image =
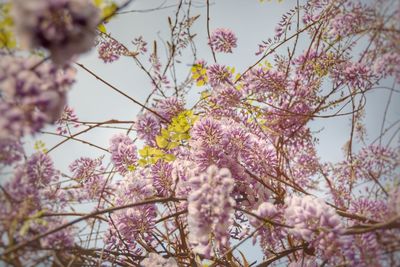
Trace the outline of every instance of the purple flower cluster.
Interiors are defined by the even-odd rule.
[[[147,43],[144,39],[143,36],[140,36],[136,38],[131,43],[135,46],[136,50],[137,53],[144,54],[147,52]]]
[[[97,158],[93,159],[86,157],[81,157],[70,164],[69,169],[73,173],[72,178],[82,186],[77,192],[77,198],[82,199],[89,199],[95,197],[100,197],[100,195],[105,189],[106,184],[106,180],[103,174],[104,168],[102,165],[102,157]]]
[[[221,86],[214,87],[211,93],[209,100],[220,106],[227,107],[234,107],[238,105],[239,105],[242,95],[242,91],[238,90],[233,86],[231,85],[230,80],[229,83]],[[217,77],[213,77],[211,78],[215,78]],[[226,82],[229,80],[224,81]]]
[[[7,182],[4,187],[4,191],[7,192],[7,196],[13,200],[11,203],[9,198],[0,208],[1,221],[6,220],[6,218],[12,222],[12,218],[17,217],[23,218],[38,210],[43,206],[42,199],[51,182],[57,181],[58,177],[58,172],[54,169],[53,162],[49,156],[38,152],[34,154],[23,164],[19,165],[15,168],[13,176],[10,181]]]
[[[27,167],[26,171],[29,178],[32,184],[35,184],[41,187],[44,187],[49,184],[54,177],[55,176],[55,172],[52,161],[48,155],[41,153],[34,153],[30,158],[27,163]]]
[[[39,234],[44,233],[66,223],[68,221],[60,217],[43,217],[44,212],[53,213],[63,212],[62,207],[64,200],[57,197],[57,192],[61,188],[54,186],[59,180],[59,173],[54,167],[52,159],[46,154],[38,152],[28,157],[26,161],[16,166],[13,176],[10,180],[6,182],[2,188],[2,192],[7,193],[0,195],[0,201],[2,201],[2,205],[0,205],[0,235],[3,241],[10,237],[7,236],[12,233],[13,242],[21,242],[31,239]],[[73,247],[75,233],[73,227],[68,227],[39,239],[37,244],[46,249]],[[35,259],[36,255],[29,255],[31,248],[26,249],[26,259],[22,258],[23,265],[34,265],[34,263],[28,264],[30,260]]]
[[[118,134],[113,136],[110,140],[110,145],[109,150],[111,154],[111,159],[116,169],[120,174],[125,175],[129,171],[133,171],[137,162],[136,147],[133,142],[129,137],[124,134]]]
[[[64,108],[66,101],[66,92],[73,83],[75,74],[74,70],[70,67],[59,68],[48,62],[41,62],[41,58],[33,57],[26,58],[20,57],[4,56],[0,62],[0,86],[1,90],[0,109],[0,139],[14,137],[19,137],[39,131],[46,123],[51,123],[57,120],[60,116]]]
[[[382,256],[379,248],[385,243],[394,243],[398,242],[399,229],[395,229],[391,230],[382,230],[377,233],[371,232],[367,232],[362,234],[347,236],[346,242],[343,245],[342,249],[351,266],[383,266],[380,263]],[[357,214],[369,219],[364,223],[370,223],[375,220],[378,221],[384,221],[393,219],[394,214],[391,205],[395,195],[396,187],[390,193],[388,201],[370,198],[364,198],[352,199],[348,212],[353,214]],[[350,226],[357,225],[360,223],[353,221],[349,221]]]
[[[366,10],[360,4],[356,5],[352,4],[354,5],[349,11],[337,14],[330,23],[330,28],[329,34],[330,38],[334,39],[339,38],[344,38],[348,36],[352,33],[359,31],[368,24],[368,11],[371,10]]]
[[[228,234],[228,230],[233,212],[234,200],[230,195],[233,189],[234,182],[228,169],[219,169],[213,164],[204,172],[197,176],[191,177],[189,181],[193,189],[188,196],[188,217],[189,239],[194,251],[208,258],[214,255],[214,250],[224,250],[228,245],[229,239]]]
[[[237,47],[237,39],[235,35],[231,30],[223,28],[221,28],[214,30],[211,34],[209,44],[213,49],[215,52],[228,53],[233,53],[232,49]]]
[[[365,63],[360,63],[346,62],[338,66],[333,73],[333,77],[337,82],[341,83],[346,84],[354,88],[359,88],[365,90],[369,88],[372,85],[370,81],[373,74],[372,69]]]
[[[98,55],[101,60],[105,63],[110,63],[115,61],[118,60],[121,55],[125,55],[128,51],[127,50],[124,46],[114,39],[109,39],[101,41],[98,47]]]
[[[71,132],[69,127],[71,126],[75,128],[79,127],[80,125],[78,122],[77,124],[78,118],[73,108],[69,107],[70,106],[65,106],[63,112],[60,117],[56,122],[57,126],[57,132],[60,134],[65,135]]]
[[[170,97],[165,99],[159,100],[157,100],[154,106],[154,111],[155,111],[164,118],[168,120],[170,120],[184,110],[184,102],[176,97]]]
[[[276,206],[269,202],[262,202],[257,209],[252,212],[262,218],[270,219],[274,217],[278,212]],[[250,219],[250,223],[254,226],[256,227],[260,225],[262,222],[260,222],[257,218],[251,217]]]
[[[331,192],[334,198],[336,204],[342,207],[346,207],[351,200],[350,192],[355,183],[369,181],[373,182],[381,180],[383,181],[392,179],[398,175],[398,167],[400,164],[400,155],[397,149],[374,145],[370,145],[361,149],[358,153],[353,155],[353,160],[351,161],[346,160],[338,163],[333,166],[327,166],[325,170],[331,172],[331,176],[334,182],[331,188]]]
[[[192,160],[187,160],[177,159],[172,163],[172,167],[171,176],[173,183],[176,183],[176,188],[175,192],[178,197],[187,197],[192,188],[189,181],[190,177],[198,176],[200,170],[196,164]],[[182,206],[187,207],[187,202],[183,203],[182,202]]]
[[[231,72],[224,66],[216,64],[212,65],[207,68],[207,73],[209,80],[210,85],[213,87],[226,84],[231,84],[231,80],[232,76]]]
[[[245,171],[243,165],[249,170],[261,175],[273,172],[273,168],[276,164],[275,154],[273,148],[259,138],[243,126],[243,125],[230,120],[224,120],[220,121],[212,116],[210,116],[197,121],[194,125],[190,133],[192,137],[190,141],[190,145],[193,150],[192,155],[194,161],[198,164],[200,168],[205,169],[209,166],[214,164],[222,168],[224,167],[230,169],[234,178],[243,182],[248,176]]]
[[[80,181],[83,180],[90,178],[97,175],[101,173],[102,167],[101,169],[102,163],[102,158],[91,159],[91,158],[86,157],[82,157],[72,162],[69,166],[70,171],[73,172],[73,179]]]
[[[18,139],[10,138],[0,138],[0,164],[5,165],[10,165],[22,159],[23,153],[23,148],[21,143]]]
[[[364,103],[370,90],[381,87],[381,81],[388,78],[399,79],[398,28],[395,18],[400,18],[400,10],[395,10],[385,1],[362,3],[358,0],[309,0],[287,12],[278,24],[274,37],[260,46],[260,53],[266,53],[259,61],[234,78],[235,69],[216,63],[211,65],[202,60],[198,61],[191,26],[199,16],[189,16],[189,5],[179,6],[175,19],[169,18],[171,37],[167,43],[167,58],[157,51],[157,42],[151,54],[147,52],[147,44],[142,37],[135,38],[131,52],[107,33],[98,42],[99,57],[106,63],[116,61],[121,55],[132,56],[149,77],[154,88],[144,105],[152,107],[138,116],[134,128],[141,147],[138,158],[136,142],[125,134],[116,134],[109,139],[110,164],[102,165],[105,157],[93,158],[81,157],[72,162],[67,175],[55,170],[49,154],[39,152],[29,156],[22,149],[23,136],[40,132],[47,123],[57,122],[59,134],[90,145],[87,141],[75,138],[70,126],[85,125],[85,133],[98,123],[80,122],[71,108],[65,107],[66,93],[73,82],[74,72],[67,62],[92,47],[100,14],[94,3],[102,9],[103,15],[119,8],[111,0],[16,0],[12,3],[19,44],[47,51],[57,65],[39,57],[21,57],[26,53],[7,46],[0,49],[0,168],[13,171],[0,190],[0,247],[12,251],[2,259],[19,266],[42,264],[38,257],[53,265],[73,262],[77,265],[104,264],[151,266],[203,265],[210,261],[217,265],[235,265],[237,248],[233,244],[253,238],[253,246],[258,245],[267,260],[260,265],[318,266],[365,266],[398,265],[400,198],[399,177],[400,154],[397,145],[391,144],[396,136],[396,123],[382,128],[379,143],[388,141],[388,145],[366,145],[367,138],[351,138],[345,149],[346,159],[336,164],[321,163],[317,154],[319,131],[314,131],[312,121],[352,114],[351,126],[357,134],[363,130]],[[217,29],[210,36],[209,44],[214,52],[232,53],[237,45],[237,37],[229,29]],[[186,53],[185,48],[192,48],[194,64],[185,80],[181,81],[174,71]],[[206,91],[191,109],[185,109],[185,97],[194,83]],[[69,217],[82,216],[76,209],[89,204],[96,214],[84,215],[77,221]],[[58,227],[62,229],[37,240],[36,236]],[[7,5],[0,5],[0,21],[3,14],[8,16]],[[91,230],[85,245],[81,241],[86,229]],[[80,229],[75,236],[73,227],[63,227],[67,222]],[[302,53],[297,46],[303,41],[308,44]],[[104,249],[99,248],[98,238],[104,238]],[[244,253],[239,263],[251,262]],[[394,84],[390,97],[397,97]],[[314,197],[329,193],[325,200]],[[8,17],[2,24],[11,24]],[[353,109],[347,105],[355,100]],[[143,54],[148,65],[140,59]]]
[[[151,253],[141,262],[141,266],[146,267],[178,267],[178,265],[175,259],[170,257],[171,258],[164,258],[160,255],[155,253]]]
[[[399,149],[392,149],[387,147],[381,146],[371,145],[360,150],[360,151],[355,157],[357,160],[358,165],[359,173],[363,173],[361,177],[365,177],[370,180],[371,178],[374,179],[381,177],[387,177],[394,174],[396,170],[400,165],[400,154]]]
[[[274,70],[268,70],[261,68],[256,68],[250,72],[245,78],[244,82],[244,88],[247,92],[252,93],[265,92],[269,92],[273,93],[275,92],[279,92],[283,90],[287,87],[287,81],[285,80],[285,76],[283,72],[278,71]]]
[[[46,0],[48,1],[36,0],[27,1],[21,0],[13,1],[14,10],[13,10],[16,29],[17,33],[22,45],[29,48],[43,48],[48,49],[54,62],[61,64],[65,63],[74,56],[87,51],[94,45],[97,25],[100,21],[100,13],[90,0]]]
[[[166,197],[172,193],[174,182],[172,178],[172,166],[171,164],[164,161],[156,161],[158,162],[151,166],[150,171],[151,176],[153,180],[153,185],[159,195]]]
[[[24,170],[23,172],[24,174],[24,183],[38,189],[40,188],[44,188],[50,184],[50,183],[58,178],[57,172],[54,168],[53,161],[48,155],[43,153],[37,152],[29,157],[25,165],[22,165]]]
[[[320,249],[323,253],[323,257],[328,258],[337,251],[339,237],[343,230],[343,226],[339,217],[334,209],[325,204],[323,200],[315,198],[311,196],[307,196],[301,197],[293,196],[284,200],[287,207],[284,213],[284,216],[287,224],[294,227],[288,231],[295,236],[309,243],[312,247]]]
[[[393,76],[396,78],[396,82],[400,84],[400,54],[398,53],[394,53],[388,52],[378,58],[374,63],[373,68],[375,72],[378,76],[386,77],[389,76]]]
[[[155,144],[155,138],[160,132],[161,127],[160,126],[160,119],[152,113],[146,112],[140,115],[139,115],[135,124],[135,129],[137,133],[138,138],[145,141],[147,145],[148,144],[151,145]]]
[[[155,204],[147,204],[139,206],[125,209],[113,213],[109,225],[109,231],[106,238],[107,247],[111,249],[117,247],[125,250],[127,245],[138,254],[140,254],[141,249],[137,248],[137,244],[135,240],[139,240],[147,244],[152,244],[154,238],[151,233],[155,225],[155,219],[157,216]],[[154,188],[144,172],[138,172],[132,173],[128,173],[121,182],[117,185],[118,191],[116,191],[116,196],[112,203],[116,206],[140,202],[150,197],[154,196]],[[119,236],[123,239],[121,240],[118,236]]]
[[[267,257],[273,255],[272,251],[278,251],[282,249],[282,239],[286,239],[287,233],[286,228],[280,226],[272,225],[253,216],[250,216],[249,219],[250,224],[254,227],[260,227],[264,223],[263,227],[262,227],[257,231],[257,235],[253,239],[253,245],[258,242]],[[284,210],[284,205],[277,205],[270,202],[262,202],[257,208],[253,210],[253,213],[258,216],[267,221],[283,222],[284,220],[283,216]]]
[[[223,157],[223,152],[220,143],[224,137],[224,133],[223,128],[221,122],[211,117],[209,118],[205,118],[196,122],[192,129],[190,133],[192,137],[190,141],[192,148],[194,148],[194,160],[204,169],[213,164],[217,164],[219,160]]]
[[[72,227],[67,228],[63,229],[45,237],[40,240],[41,246],[44,248],[56,248],[60,249],[65,248],[72,248],[74,245],[74,236],[76,233]],[[41,232],[45,232],[49,230],[53,229],[69,222],[65,219],[53,218],[47,221],[46,221],[45,225],[40,225],[34,228],[39,230]]]

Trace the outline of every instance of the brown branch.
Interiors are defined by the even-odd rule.
[[[272,263],[290,254],[302,249],[307,248],[303,245],[299,246],[297,246],[292,248],[278,253],[274,256],[270,258],[256,266],[257,267],[266,267],[270,265]]]
[[[116,207],[114,207],[97,211],[91,213],[81,217],[73,220],[67,223],[41,234],[39,234],[28,240],[22,242],[18,244],[6,249],[2,255],[6,255],[16,251],[23,248],[36,241],[42,238],[59,231],[75,224],[93,217],[107,213],[112,213],[112,212],[124,209],[148,204],[159,203],[163,203],[171,201],[183,201],[187,200],[183,198],[168,197],[166,198],[160,198],[147,200],[140,202],[136,203],[132,203]]]
[[[251,70],[260,63],[268,56],[273,53],[281,46],[290,40],[294,38],[298,35],[307,30],[313,26],[320,21],[315,21],[304,28],[300,30],[286,39],[282,41],[282,42],[278,44],[269,51],[263,55],[260,59],[248,68],[235,80],[235,84],[242,79],[245,74]]]
[[[40,131],[40,133],[45,134],[57,136],[63,137],[80,142],[99,149],[108,153],[110,152],[106,149],[94,144],[84,140],[68,136],[61,134],[54,133],[45,131]]]
[[[210,18],[210,7],[209,0],[206,1],[207,7],[207,29],[208,41],[212,40],[211,39],[210,30],[210,24],[209,26]],[[212,53],[212,54],[215,64],[217,61],[216,57],[215,52],[212,45],[210,43],[209,47],[210,46]]]
[[[48,150],[47,153],[49,153],[61,145],[69,140],[70,140],[76,137],[77,136],[89,131],[92,129],[108,123],[108,121],[105,121],[92,126],[89,126],[88,128],[81,131],[70,136],[57,144]],[[112,121],[114,120],[109,120]]]
[[[288,228],[292,228],[294,227],[284,224],[275,221],[269,220],[271,219],[264,218],[252,212],[239,207],[234,207],[234,209],[240,211],[249,215],[256,218],[257,219],[265,223],[266,223],[270,224],[274,226],[278,226]]]
[[[366,224],[353,226],[348,228],[343,234],[344,235],[350,235],[366,233],[378,230],[391,229],[396,228],[400,228],[400,215],[398,215],[393,217],[387,221],[374,224]]]
[[[160,118],[164,121],[168,123],[169,121],[165,118],[155,111],[149,108],[135,99],[128,95],[111,84],[103,79],[92,71],[86,67],[82,64],[76,62],[75,64],[77,65],[89,73],[93,76],[98,80],[105,84],[112,89],[120,94],[124,96],[136,104],[159,117]]]

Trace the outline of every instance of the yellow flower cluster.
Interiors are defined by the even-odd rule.
[[[162,159],[166,161],[171,161],[175,160],[175,156],[171,154],[167,154],[162,150],[154,147],[148,146],[146,146],[139,150],[139,154],[141,157],[138,162],[140,166],[145,166],[155,164],[158,160]]]
[[[191,69],[192,75],[192,79],[196,81],[196,85],[198,86],[202,86],[208,83],[207,69],[202,65],[200,64],[195,64]]]
[[[93,2],[97,8],[99,8],[101,11],[101,16],[102,20],[106,20],[103,22],[107,22],[109,21],[111,17],[110,16],[114,14],[118,7],[116,3],[114,1],[106,0],[93,0]],[[106,29],[104,23],[102,23],[98,25],[98,30],[103,33],[106,33]]]
[[[34,145],[34,149],[39,152],[46,153],[48,152],[46,151],[48,151],[44,142],[40,140],[39,140],[37,141],[36,141]]]
[[[322,62],[318,62],[312,63],[314,62],[310,63],[313,64],[313,68],[315,72],[319,77],[323,77],[327,75],[328,75],[329,71],[330,68],[334,65],[336,61],[333,54],[331,53],[329,53],[326,59]]]
[[[6,48],[11,49],[16,47],[16,40],[12,30],[13,30],[13,24],[14,26],[13,20],[10,14],[11,7],[11,3],[7,3],[1,4],[0,2],[0,48]]]
[[[143,149],[139,150],[139,155],[142,157],[139,161],[139,165],[144,166],[155,164],[158,160],[162,159],[169,162],[175,160],[175,156],[172,154],[168,154],[163,151],[170,150],[175,148],[181,144],[181,143],[190,139],[189,131],[195,122],[198,118],[191,110],[186,110],[181,112],[176,116],[172,118],[171,122],[166,129],[162,129],[160,135],[156,136],[156,143],[158,147],[145,146]]]

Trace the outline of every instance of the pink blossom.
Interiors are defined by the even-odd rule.
[[[136,38],[135,38],[133,42],[132,40],[132,44],[136,47],[136,51],[141,54],[145,54],[147,51],[147,42],[142,38],[144,37],[140,36]]]
[[[188,216],[189,238],[195,252],[204,255],[207,259],[214,254],[213,246],[219,250],[223,250],[228,244],[228,237],[227,232],[233,211],[234,201],[230,194],[232,192],[234,182],[228,169],[219,169],[215,166],[210,166],[206,171],[198,176],[191,177],[190,180],[193,190],[189,195],[188,200]],[[214,235],[214,242],[210,240],[210,234]]]
[[[22,142],[17,139],[13,138],[1,139],[0,137],[0,164],[9,165],[10,165],[22,159],[23,155],[23,148],[21,143]]]
[[[70,133],[70,127],[78,128],[80,125],[78,122],[77,124],[78,118],[73,108],[69,107],[70,106],[65,106],[63,112],[60,117],[56,122],[57,126],[57,132],[60,134],[65,135],[69,133]]]
[[[52,180],[56,174],[53,166],[53,162],[49,156],[43,153],[37,152],[31,156],[27,163],[27,174],[30,180],[34,183],[42,187],[47,186]]]
[[[170,120],[184,110],[184,102],[176,97],[172,96],[174,97],[165,98],[167,99],[156,100],[156,103],[154,105],[154,110],[165,119]]]
[[[232,53],[233,48],[237,48],[237,39],[235,35],[231,30],[223,28],[219,28],[219,29],[214,30],[211,35],[209,42],[209,45],[213,48],[215,52],[228,53]]]
[[[118,60],[120,56],[125,54],[128,52],[126,48],[121,44],[114,39],[109,38],[111,39],[102,40],[99,45],[98,48],[98,55],[100,59],[102,59],[104,63],[110,63],[115,61]]]
[[[109,230],[105,240],[108,248],[111,249],[120,247],[126,249],[125,245],[121,242],[120,238],[115,238],[115,235],[120,235],[122,239],[122,242],[128,242],[130,248],[138,254],[141,254],[141,249],[137,247],[135,240],[140,238],[145,242],[150,244],[154,239],[151,234],[152,230],[155,226],[155,219],[157,215],[155,204],[146,204],[141,206],[124,209],[113,213],[111,217],[113,219],[109,223]],[[151,197],[154,195],[154,190],[149,179],[145,177],[143,177],[144,173],[138,171],[134,173],[128,173],[121,182],[117,186],[119,189],[113,201],[116,206],[139,202]]]
[[[13,5],[14,7],[13,13],[16,26],[16,31],[23,46],[30,48],[43,48],[48,49],[54,62],[61,64],[68,62],[74,56],[87,51],[94,45],[94,41],[96,34],[96,29],[97,25],[100,21],[100,12],[94,6],[90,0],[52,0],[48,1],[34,0],[27,2],[23,0],[16,0]]]
[[[110,146],[109,150],[111,153],[111,159],[117,171],[123,175],[127,173],[128,171],[132,171],[135,167],[137,160],[136,147],[131,139],[127,136],[121,133],[113,136],[110,140]]]
[[[224,66],[216,64],[212,65],[207,68],[207,73],[209,80],[210,85],[214,87],[225,84],[231,84],[231,80],[232,76],[231,72]]]
[[[27,134],[31,134],[36,132],[43,128],[46,123],[53,123],[61,116],[66,100],[66,93],[74,81],[75,72],[70,66],[58,67],[49,62],[40,62],[43,60],[34,56],[28,58],[20,57],[4,56],[0,62],[0,87],[2,91],[2,98],[0,102],[0,112],[2,115],[0,118],[0,138],[21,137]]]
[[[148,144],[153,145],[151,144],[155,144],[155,138],[160,132],[161,127],[159,118],[153,114],[148,112],[146,112],[138,116],[137,120],[134,127],[137,133],[138,137],[138,138],[143,140]]]
[[[150,253],[141,263],[141,266],[146,267],[177,267],[178,265],[175,259],[171,257],[169,258],[165,258],[158,254],[154,253]]]
[[[172,193],[174,181],[172,179],[172,165],[164,161],[158,161],[157,163],[152,166],[151,167],[151,176],[153,180],[153,185],[154,187],[160,195],[166,197]]]
[[[288,231],[296,237],[310,243],[315,249],[321,249],[324,258],[328,258],[338,251],[337,248],[341,246],[339,236],[343,230],[343,226],[339,217],[336,213],[334,209],[330,207],[321,200],[310,196],[301,197],[294,196],[285,199],[286,209],[284,215],[287,224],[294,227]]]

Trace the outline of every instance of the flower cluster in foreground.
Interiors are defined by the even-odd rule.
[[[51,54],[52,59],[57,63],[62,64],[68,61],[74,56],[88,51],[94,44],[97,25],[100,21],[100,11],[88,0],[32,0],[28,1],[20,0],[13,1],[14,7],[13,11],[16,27],[16,31],[22,45],[31,48],[43,48],[48,49]]]

